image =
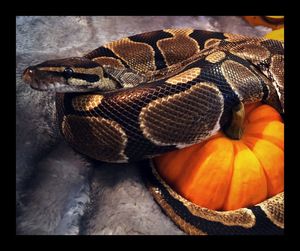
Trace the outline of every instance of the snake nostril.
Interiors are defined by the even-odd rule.
[[[25,69],[23,74],[32,74],[33,72],[33,67],[29,67]]]
[[[23,80],[27,83],[30,83],[32,80],[34,73],[34,69],[31,67],[29,67],[25,69],[23,73],[23,78],[22,76]]]

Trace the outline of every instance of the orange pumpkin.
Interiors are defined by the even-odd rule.
[[[257,204],[272,196],[284,190],[284,125],[280,115],[272,106],[257,104],[245,106],[246,110],[246,115],[244,123],[244,132],[241,140],[234,140],[230,139],[221,132],[219,132],[206,141],[183,149],[174,151],[154,159],[158,173],[166,181],[169,186],[186,199],[200,206],[215,210],[232,210]]]
[[[250,24],[253,26],[263,26],[271,28],[274,30],[275,29],[279,29],[283,27],[284,25],[284,16],[243,16],[244,20],[245,20]]]

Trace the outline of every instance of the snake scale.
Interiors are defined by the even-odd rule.
[[[117,40],[100,47],[81,57],[50,60],[28,68],[24,71],[23,80],[36,90],[56,91],[56,104],[58,125],[65,140],[77,151],[93,159],[108,162],[126,162],[152,158],[163,153],[201,142],[213,135],[220,129],[224,130],[230,138],[236,137],[230,130],[237,111],[243,110],[244,104],[258,102],[269,104],[282,114],[284,113],[284,46],[282,42],[261,38],[254,38],[235,34],[188,29],[167,29],[144,33]],[[255,206],[231,211],[216,211],[198,206],[186,200],[170,188],[157,173],[152,163],[150,168],[146,168],[149,189],[157,202],[178,226],[188,234],[282,234],[284,229],[284,196],[283,192]]]

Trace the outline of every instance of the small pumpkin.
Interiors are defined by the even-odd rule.
[[[265,38],[278,40],[283,42],[284,40],[284,28],[280,28],[282,29],[278,29],[271,32],[265,35]]]
[[[284,25],[284,16],[243,16],[244,20],[246,20],[250,25],[255,26],[263,26],[268,27],[273,29],[273,30],[282,28]]]
[[[280,115],[272,106],[257,104],[246,105],[246,115],[244,123],[244,132],[241,140],[233,140],[224,135],[221,131],[204,142],[179,150],[174,151],[158,157],[154,159],[157,171],[172,189],[188,200],[200,206],[215,210],[233,210],[254,205],[283,191],[284,189],[284,125]]]

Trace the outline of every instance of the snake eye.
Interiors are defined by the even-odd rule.
[[[65,68],[63,73],[65,78],[69,78],[72,77],[73,73],[73,70],[71,68],[67,67]]]

